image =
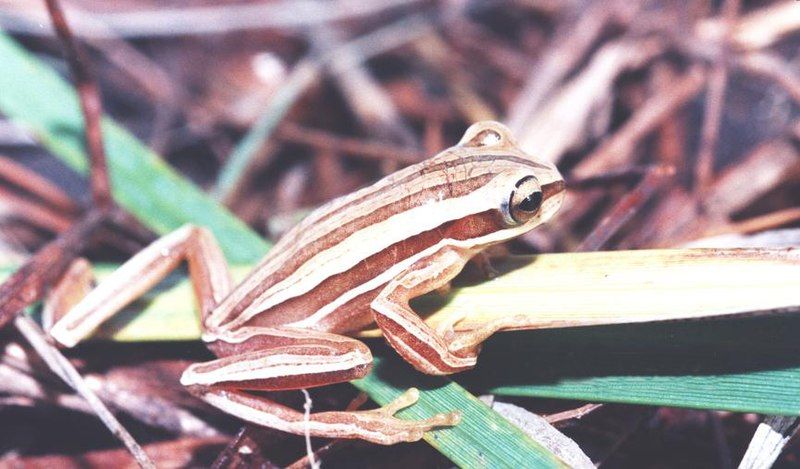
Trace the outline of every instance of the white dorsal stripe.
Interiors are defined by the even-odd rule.
[[[469,167],[457,166],[446,170],[429,173],[404,184],[402,188],[398,187],[384,194],[379,199],[373,199],[366,196],[392,186],[393,182],[419,172],[418,167],[409,167],[376,183],[347,196],[337,199],[317,209],[279,241],[271,252],[275,252],[265,264],[267,271],[271,272],[280,267],[305,246],[318,241],[337,228],[359,218],[374,212],[376,206],[388,206],[410,195],[444,184],[451,183],[454,179],[461,180],[498,172],[498,161],[502,164],[505,160],[494,160],[486,164],[477,164]],[[317,222],[328,213],[333,212],[359,198],[365,199],[346,210],[340,210],[322,224]],[[445,159],[437,159],[437,163]]]
[[[236,288],[211,314],[208,320],[209,325],[219,327],[226,319],[230,310],[242,302],[252,288],[264,281],[283,267],[293,257],[297,256],[306,246],[318,241],[339,227],[358,218],[368,215],[378,206],[390,205],[411,194],[448,182],[453,177],[442,171],[428,174],[424,177],[418,178],[396,190],[389,191],[378,199],[370,198],[369,195],[392,186],[393,182],[420,172],[417,165],[408,167],[358,191],[331,201],[315,210],[281,238],[265,257],[256,266],[249,277]],[[338,210],[342,207],[359,198],[365,199],[347,210],[342,210],[320,225],[319,220],[327,214]],[[481,165],[481,170],[488,166],[486,170],[482,171],[471,168],[469,177],[476,177],[490,172],[491,165]],[[258,297],[263,299],[265,295]]]
[[[340,307],[358,296],[391,281],[418,260],[431,255],[446,246],[450,246],[468,249],[477,246],[483,246],[507,239],[508,235],[501,232],[494,232],[485,236],[468,240],[459,241],[445,238],[435,245],[401,262],[395,264],[383,273],[356,287],[349,290],[311,315],[304,319],[287,325],[287,327],[293,327],[297,328],[310,327],[322,321]],[[524,233],[524,226],[515,229]]]
[[[329,277],[346,271],[352,268],[364,259],[381,251],[394,244],[439,226],[445,221],[457,219],[497,207],[499,202],[492,196],[496,193],[488,185],[463,197],[440,200],[432,199],[432,203],[427,204],[402,212],[383,221],[357,231],[341,242],[330,248],[322,251],[309,259],[284,280],[275,284],[257,298],[233,321],[226,324],[225,328],[239,326],[260,312],[267,310],[291,298],[305,294]],[[401,262],[388,270],[396,271],[397,266],[405,266],[408,262]]]

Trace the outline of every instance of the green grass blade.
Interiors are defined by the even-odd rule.
[[[427,418],[445,409],[462,411],[462,420],[457,426],[426,433],[425,440],[460,467],[478,468],[485,467],[553,467],[566,466],[561,460],[531,439],[521,430],[496,413],[455,382],[438,377],[424,376],[409,371],[409,366],[396,357],[376,357],[372,373],[365,378],[352,383],[381,405],[388,403],[412,386],[419,388],[422,396],[418,403],[398,413],[402,418],[417,419]]]
[[[486,345],[477,369],[458,380],[470,387],[501,395],[551,397],[584,400],[751,412],[774,415],[800,415],[800,315],[786,316],[591,327],[518,332],[494,339]],[[499,365],[513,360],[515,364],[513,371]]]
[[[214,195],[217,200],[226,200],[241,181],[244,174],[259,150],[268,140],[295,102],[317,77],[320,65],[309,61],[304,61],[296,66],[262,112],[254,124],[235,147],[220,170],[214,191]]]
[[[238,263],[251,262],[261,257],[269,245],[243,223],[179,175],[132,135],[109,119],[104,119],[103,128],[111,181],[115,200],[138,218],[143,223],[158,233],[166,233],[189,221],[200,222],[214,233],[230,261]],[[83,124],[76,95],[72,87],[51,68],[42,63],[8,36],[0,34],[0,112],[32,131],[51,152],[75,170],[85,173],[87,169],[83,141]]]
[[[259,258],[270,246],[245,225],[162,162],[133,136],[109,119],[105,119],[103,127],[115,200],[130,211],[142,222],[161,234],[189,222],[208,227],[213,231],[229,260],[235,263],[251,262]],[[32,130],[52,153],[77,170],[86,172],[82,140],[83,127],[75,94],[71,86],[8,36],[0,34],[0,111],[16,122]],[[433,413],[458,409],[471,416],[469,425],[480,425],[479,420],[489,428],[505,420],[455,385],[448,385],[448,380],[440,378],[441,387],[422,392],[423,405],[418,410]],[[501,467],[507,461],[536,459],[555,462],[556,458],[521,432],[500,432],[492,442],[498,447],[490,453],[486,447],[482,459],[475,461],[459,460],[464,464],[472,465],[485,462],[486,466]],[[464,431],[458,431],[435,446],[445,454],[456,456],[475,443],[473,435],[468,442]],[[393,388],[376,377],[372,377],[358,385],[378,398]],[[415,383],[420,375],[407,368],[397,370],[394,379]],[[184,296],[183,306],[193,308],[194,300]],[[158,320],[172,310],[157,310]]]

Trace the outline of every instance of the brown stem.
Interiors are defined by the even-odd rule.
[[[102,224],[106,214],[102,210],[93,209],[61,235],[44,246],[0,286],[0,330],[4,326],[26,307],[42,299],[46,289],[60,277],[85,244],[92,233]]]
[[[79,211],[78,205],[63,191],[57,186],[28,168],[6,156],[0,155],[0,177],[31,194],[55,208],[71,213],[75,213]]]
[[[369,159],[375,159],[383,161],[393,161],[404,164],[411,164],[421,161],[423,157],[420,152],[410,151],[402,147],[377,141],[367,141],[350,137],[346,137],[323,131],[300,126],[296,124],[287,122],[278,129],[278,137],[285,141],[311,146],[319,150],[329,150],[334,152],[360,156]]]
[[[706,97],[703,123],[701,133],[701,141],[695,171],[695,190],[696,198],[700,201],[700,195],[706,192],[712,184],[714,159],[718,141],[721,119],[728,79],[727,56],[729,52],[728,39],[732,27],[738,14],[740,0],[726,0],[723,9],[723,18],[725,22],[726,33],[722,47],[710,75]]]
[[[765,231],[796,223],[800,221],[800,208],[796,207],[785,208],[734,223],[710,228],[702,236],[707,237],[730,233],[743,234],[750,234],[758,232]]]
[[[665,182],[676,173],[673,167],[656,167],[644,177],[638,185],[618,202],[576,249],[578,252],[595,251],[604,246],[611,238],[649,199]]]
[[[100,208],[109,207],[112,203],[101,126],[102,105],[97,85],[90,72],[88,64],[68,25],[58,0],[45,0],[54,28],[63,44],[71,72],[75,80],[81,108],[85,123],[85,139],[91,165],[90,181],[94,206]]]
[[[600,188],[607,189],[609,185],[618,184],[631,184],[642,179],[641,178],[654,169],[652,166],[638,165],[636,166],[630,166],[614,168],[584,177],[574,177],[568,176],[566,184],[570,191],[575,190],[582,191]]]
[[[548,415],[544,417],[548,423],[553,424],[567,420],[574,419],[579,419],[588,414],[602,407],[604,404],[588,403],[580,407]]]
[[[45,245],[5,282],[0,287],[0,329],[26,307],[42,298],[47,287],[58,279],[81,250],[90,236],[110,214],[113,204],[110,193],[100,123],[101,107],[98,90],[71,32],[57,0],[45,0],[55,29],[64,44],[71,71],[75,77],[78,94],[85,121],[85,128],[87,147],[90,157],[91,173],[90,177],[94,204],[92,209],[59,237]]]

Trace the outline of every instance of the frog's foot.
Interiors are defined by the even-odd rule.
[[[399,411],[416,403],[419,398],[419,391],[415,388],[410,388],[390,403],[377,409],[357,412],[359,414],[357,418],[363,422],[367,427],[379,427],[383,436],[382,441],[374,441],[383,444],[392,444],[400,442],[411,442],[420,440],[426,432],[441,427],[448,427],[456,425],[460,422],[461,416],[460,412],[451,412],[437,414],[427,419],[417,421],[400,419],[393,415]]]
[[[516,316],[501,317],[488,322],[480,327],[467,331],[454,333],[455,337],[450,343],[449,347],[453,353],[461,355],[470,355],[478,353],[483,342],[495,333],[504,330],[512,330],[525,328],[531,326],[531,319],[524,315],[514,315]]]
[[[255,424],[301,435],[309,435],[313,437],[361,439],[375,443],[388,445],[403,442],[411,442],[420,440],[425,432],[436,428],[456,425],[460,419],[460,414],[456,412],[439,414],[424,420],[413,421],[396,418],[394,414],[400,410],[415,403],[419,397],[419,391],[412,388],[387,405],[377,409],[362,411],[332,411],[306,414],[274,402],[263,396],[231,389],[218,389],[193,386],[188,389],[206,402],[230,414]]]
[[[467,317],[467,313],[463,310],[459,310],[449,316],[436,326],[435,330],[437,335],[450,343],[456,336],[455,326]]]

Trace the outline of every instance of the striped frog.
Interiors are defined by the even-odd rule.
[[[419,440],[428,429],[457,424],[459,412],[440,414],[426,420],[410,421],[396,418],[393,413],[417,401],[418,392],[412,388],[391,404],[375,410],[319,412],[309,416],[250,392],[301,389],[357,379],[370,372],[372,358],[369,348],[350,335],[375,324],[398,354],[417,369],[428,374],[450,374],[474,367],[481,343],[494,332],[508,328],[524,328],[525,324],[500,320],[468,332],[455,332],[452,325],[434,331],[408,306],[411,299],[447,285],[469,260],[489,247],[525,233],[551,218],[562,204],[565,183],[554,165],[521,152],[504,125],[494,122],[480,122],[470,127],[458,144],[425,161],[400,170],[371,185],[319,207],[283,237],[237,287],[232,284],[226,262],[212,234],[204,228],[188,225],[162,237],[130,259],[56,322],[50,334],[61,343],[70,347],[92,332],[101,323],[163,279],[185,260],[198,300],[204,340],[218,358],[186,368],[180,381],[195,395],[215,407],[252,423],[293,433],[332,438],[357,438],[384,444]]]

